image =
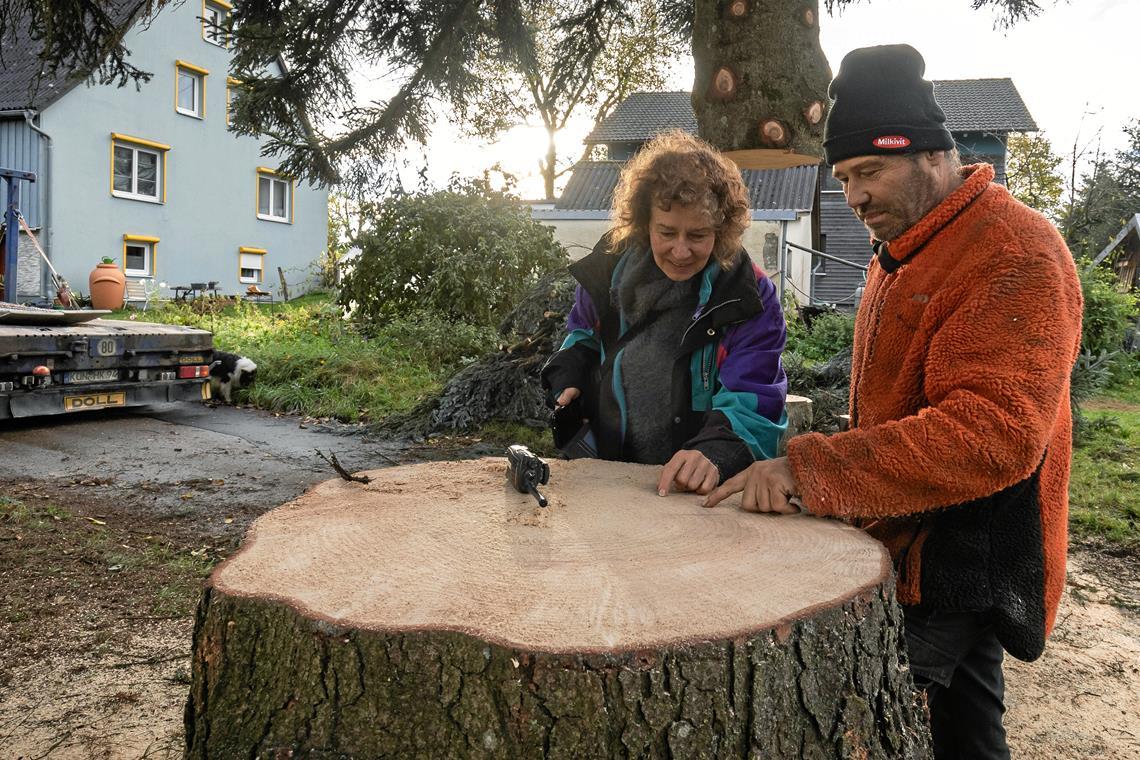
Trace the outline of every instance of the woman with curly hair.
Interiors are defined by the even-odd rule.
[[[776,289],[744,251],[740,239],[750,220],[749,194],[736,167],[705,142],[677,130],[652,139],[625,167],[614,195],[613,226],[589,255],[569,267],[578,284],[565,342],[543,369],[542,382],[556,408],[556,445],[568,454],[663,465],[657,492],[664,496],[671,488],[705,494],[758,459],[775,457],[778,439],[788,424],[784,409],[787,381],[779,358],[785,343],[785,325]]]

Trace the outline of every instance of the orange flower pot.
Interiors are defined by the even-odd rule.
[[[125,275],[116,263],[100,263],[89,275],[89,288],[93,309],[118,309],[123,306],[125,295]]]

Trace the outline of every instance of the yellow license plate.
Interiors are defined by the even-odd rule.
[[[63,396],[64,411],[69,412],[114,407],[126,406],[126,392],[104,392],[88,394]]]

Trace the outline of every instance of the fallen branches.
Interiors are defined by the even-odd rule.
[[[342,479],[353,482],[357,482],[366,484],[371,482],[371,478],[367,476],[359,476],[350,474],[339,462],[335,453],[330,452],[328,457],[319,450],[315,450],[318,456],[332,467]]]

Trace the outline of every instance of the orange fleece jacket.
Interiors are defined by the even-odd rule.
[[[987,609],[995,613],[998,636],[1009,653],[1026,660],[1038,656],[1051,629],[1064,582],[1071,438],[1068,377],[1079,352],[1082,298],[1074,261],[1054,226],[993,182],[993,167],[983,164],[963,168],[964,184],[874,258],[856,321],[850,396],[853,429],[830,437],[811,433],[789,441],[788,458],[806,506],[815,514],[852,519],[885,544],[895,561],[900,603],[956,609]]]

